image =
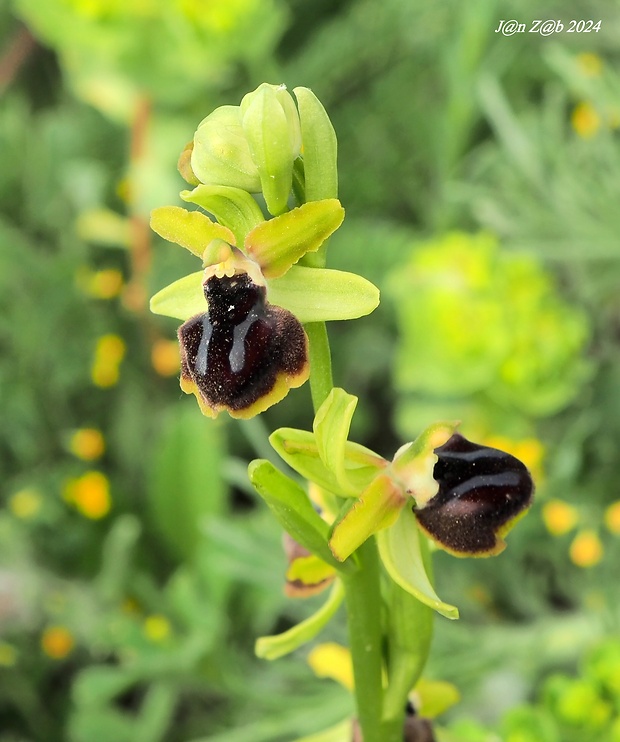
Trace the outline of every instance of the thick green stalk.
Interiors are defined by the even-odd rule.
[[[382,728],[382,645],[380,573],[375,539],[371,537],[354,553],[360,567],[352,576],[343,576],[351,654],[353,663],[356,703],[364,742],[401,742],[401,736],[385,737]],[[310,381],[313,405],[315,413],[333,388],[330,348],[325,323],[311,323],[304,326],[308,335],[311,370]]]
[[[402,737],[385,738],[382,728],[382,648],[380,578],[378,557],[374,537],[370,537],[356,552],[360,568],[353,574],[344,578],[350,648],[353,664],[356,702],[359,722],[362,730],[364,742],[401,742]]]

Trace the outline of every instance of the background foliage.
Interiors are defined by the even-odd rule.
[[[353,437],[387,456],[434,418],[462,418],[464,433],[512,450],[529,462],[538,482],[537,502],[499,559],[474,561],[435,558],[440,593],[462,609],[459,624],[438,621],[429,676],[456,682],[463,699],[443,720],[445,741],[620,740],[617,562],[619,557],[620,340],[620,148],[620,4],[616,1],[547,3],[548,18],[602,20],[599,33],[503,36],[494,32],[501,19],[538,19],[541,3],[480,0],[469,2],[238,0],[234,2],[77,0],[14,0],[0,5],[0,364],[2,509],[0,513],[0,742],[157,742],[283,742],[338,721],[350,700],[338,686],[314,677],[302,653],[274,664],[253,658],[254,638],[283,629],[309,612],[309,603],[284,598],[281,534],[245,483],[245,462],[256,455],[271,457],[264,433],[280,425],[309,426],[308,389],[301,389],[256,421],[206,421],[178,389],[174,324],[148,315],[146,299],[155,290],[194,269],[191,258],[155,239],[146,226],[150,208],[178,201],[177,156],[202,118],[218,104],[234,103],[264,80],[312,87],[329,111],[339,137],[341,194],[348,220],[331,242],[330,266],[359,272],[382,287],[382,307],[368,319],[331,328],[337,383],[361,398]],[[343,641],[342,626],[332,625],[326,636]]]

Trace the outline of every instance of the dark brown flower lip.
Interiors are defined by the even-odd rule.
[[[534,487],[529,471],[519,459],[503,451],[471,442],[459,434],[454,434],[445,444],[434,451],[438,458],[432,474],[440,489],[423,507],[413,508],[419,523],[429,536],[443,548],[457,555],[483,556],[499,553],[505,546],[502,536],[507,532],[521,514],[531,505]]]
[[[181,348],[181,386],[184,391],[195,394],[204,413],[213,417],[226,408],[234,417],[251,417],[283,398],[290,388],[301,385],[308,376],[307,338],[299,321],[288,311],[267,303],[265,287],[256,284],[246,272],[229,276],[210,276],[205,283],[204,290],[208,305],[207,311],[190,319],[179,328],[178,335]]]

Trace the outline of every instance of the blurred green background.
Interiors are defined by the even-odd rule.
[[[196,267],[192,258],[148,232],[149,209],[180,202],[176,159],[200,120],[219,104],[234,104],[263,81],[310,86],[326,106],[338,133],[341,195],[348,219],[331,241],[329,265],[361,273],[382,288],[382,305],[370,318],[331,327],[336,382],[361,398],[352,436],[388,457],[436,418],[462,419],[465,434],[512,451],[528,462],[537,480],[536,506],[510,537],[507,552],[492,560],[460,560],[437,554],[438,593],[462,609],[459,623],[438,619],[428,676],[457,684],[462,701],[440,720],[450,742],[618,742],[620,738],[620,362],[620,3],[616,0],[546,2],[543,17],[565,23],[559,34],[496,34],[499,21],[513,18],[528,25],[544,11],[535,0],[435,0],[4,0],[0,5],[0,612],[0,742],[285,742],[333,724],[351,710],[348,694],[333,682],[313,677],[304,650],[273,664],[253,658],[254,638],[285,629],[320,605],[321,597],[297,602],[284,597],[281,533],[245,482],[246,461],[270,454],[265,435],[280,424],[307,428],[311,423],[308,388],[293,392],[285,401],[254,421],[207,420],[179,389],[175,323],[148,314],[148,296]],[[570,19],[599,21],[598,30],[568,33]],[[345,641],[342,619],[328,627],[326,638]]]

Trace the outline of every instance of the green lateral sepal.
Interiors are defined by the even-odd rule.
[[[255,652],[257,656],[264,659],[273,660],[288,654],[314,638],[325,626],[334,615],[342,602],[344,595],[344,591],[341,580],[337,580],[331,589],[326,602],[311,616],[279,635],[260,637],[255,643]]]
[[[327,542],[329,526],[318,514],[308,496],[302,487],[281,472],[268,460],[255,460],[249,463],[248,472],[249,478],[253,486],[269,507],[284,530],[304,548],[338,570],[349,573],[357,569],[353,561],[343,564],[336,560],[329,549]]]
[[[390,528],[380,531],[377,535],[377,541],[380,557],[389,575],[401,588],[410,593],[420,601],[451,620],[458,618],[458,608],[442,601],[436,594],[427,571],[427,557],[424,553],[428,548],[425,538],[421,533],[413,513],[409,508],[404,508],[396,521]]]
[[[335,132],[330,120],[322,104],[310,89],[303,87],[296,87],[293,91],[297,99],[301,124],[302,149],[304,166],[305,198],[307,202],[330,198],[336,198],[338,194],[337,149],[337,140]]]

